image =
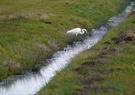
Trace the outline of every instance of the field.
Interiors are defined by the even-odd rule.
[[[47,58],[51,57],[54,52],[61,49],[68,44],[72,44],[73,41],[76,41],[81,39],[86,35],[80,35],[76,37],[69,35],[66,34],[66,31],[75,27],[77,27],[86,28],[90,33],[90,30],[94,27],[98,27],[104,23],[105,23],[107,19],[116,14],[120,12],[129,2],[128,0],[107,0],[109,1],[103,0],[50,0],[1,0],[0,3],[0,79],[6,78],[7,77],[13,74],[20,74],[22,71],[27,70],[31,70],[33,69],[44,60]]]
[[[51,82],[47,84],[47,86],[42,89],[37,95],[134,95],[135,93],[135,89],[134,91],[135,85],[135,56],[135,11],[133,11],[127,19],[117,27],[111,29],[103,38],[100,42],[91,49],[83,52],[74,59],[68,66],[68,67],[61,72],[55,77],[51,80]]]

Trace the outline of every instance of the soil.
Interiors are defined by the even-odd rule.
[[[87,61],[81,64],[81,66],[74,69],[77,72],[81,75],[83,76],[80,79],[79,77],[80,83],[83,85],[78,92],[78,89],[77,92],[71,94],[74,95],[89,95],[89,94],[91,91],[97,93],[105,92],[112,93],[114,90],[118,90],[115,87],[111,86],[99,86],[98,84],[101,82],[105,81],[105,78],[103,78],[103,75],[119,71],[124,69],[120,68],[116,68],[108,69],[106,68],[102,70],[96,70],[95,68],[96,66],[100,66],[108,64],[109,63],[105,61],[105,59],[112,56],[112,55],[116,55],[119,54],[120,50],[119,48],[115,48],[105,47],[101,49],[100,48],[101,53]],[[135,41],[134,35],[135,31],[133,31],[129,30],[129,31],[121,33],[118,37],[112,38],[112,40],[113,40],[115,44],[130,43],[130,42]],[[86,68],[90,68],[86,70],[90,70],[87,72],[92,72],[92,75],[86,75],[88,76],[83,75],[86,69]],[[102,44],[105,44],[110,45],[111,43],[107,41]],[[97,83],[96,84],[96,85],[93,84]]]
[[[135,23],[135,19],[134,21],[131,22],[134,23]]]
[[[115,88],[110,86],[106,87],[100,86],[86,86],[85,85],[84,90],[88,91],[87,90],[95,91],[96,93],[107,92],[111,92],[117,88]]]
[[[81,64],[87,66],[91,67],[95,67],[93,66],[102,64],[101,61],[97,60],[93,60],[89,62],[85,62]]]
[[[83,79],[82,82],[84,84],[88,85],[89,84],[93,84],[95,82],[102,81],[104,79],[99,75],[101,74],[95,74],[95,75],[91,77],[89,76]]]
[[[104,44],[112,44],[110,42],[106,41],[105,40]]]
[[[135,39],[133,35],[134,31],[129,30],[129,31],[121,33],[120,36],[112,38],[112,39],[115,43],[116,44],[128,43],[134,41],[135,41]]]
[[[70,95],[88,95],[88,93],[86,92],[82,92],[78,93],[73,93]]]
[[[99,85],[95,86],[94,84],[98,82],[98,83],[106,80],[103,77],[103,75],[108,74],[112,72],[118,71],[123,69],[120,68],[112,69],[97,70],[93,69],[97,66],[101,66],[107,64],[104,59],[109,57],[115,54],[118,54],[120,50],[117,48],[110,48],[104,47],[106,48],[102,48],[102,51],[104,52],[102,52],[96,56],[94,57],[90,60],[83,63],[82,64],[81,66],[74,69],[77,72],[83,76],[84,77],[79,78],[80,81],[83,85],[83,87],[77,92],[70,94],[73,95],[89,95],[89,92],[94,91],[95,93],[106,92],[110,93],[115,90],[116,90],[116,88],[111,86],[107,86],[103,87],[104,86],[97,86]],[[85,72],[86,68],[91,68],[87,70],[89,70],[89,72],[94,71],[93,74],[93,75],[84,76],[83,74],[85,74],[82,72]]]
[[[80,74],[84,72],[85,70],[86,69],[82,66],[79,67],[74,69],[74,70]]]
[[[115,68],[117,69],[112,68],[114,69],[110,69],[106,70],[108,69],[104,70],[98,70],[97,72],[101,73],[102,74],[109,74],[109,73],[117,71],[122,70],[122,68]]]

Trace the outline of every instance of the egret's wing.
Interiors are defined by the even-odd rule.
[[[80,31],[82,30],[79,28],[75,28],[66,32],[69,34],[78,34],[79,30]]]

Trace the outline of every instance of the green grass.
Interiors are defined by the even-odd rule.
[[[60,49],[61,49],[68,44],[72,44],[73,41],[75,41],[79,40],[85,36],[81,35],[77,37],[72,36],[66,34],[66,31],[75,27],[77,27],[86,28],[90,33],[90,30],[94,27],[98,27],[107,21],[111,16],[116,14],[120,12],[129,2],[130,1],[120,0],[108,0],[110,1],[102,0],[98,1],[92,0],[22,0],[1,0],[0,3],[0,70],[1,74],[0,75],[0,79],[5,78],[10,75],[14,74],[19,73],[24,70],[29,70],[34,68],[36,64],[37,64],[49,57],[56,51]],[[12,66],[12,68],[9,67]]]
[[[112,38],[117,37],[122,33],[130,30],[134,33],[132,35],[135,39],[135,22],[134,24],[135,18],[135,13],[133,12],[125,21],[118,26],[110,30],[103,38],[100,42],[91,49],[83,52],[74,59],[63,71],[58,73],[58,75],[51,80],[51,82],[46,85],[37,95],[75,95],[80,95],[82,94],[80,93],[84,93],[87,95],[134,95],[135,93],[135,89],[134,91],[135,85],[135,81],[134,83],[135,77],[135,41],[127,43],[115,44],[115,43],[112,39]],[[94,83],[90,84],[84,84],[82,81],[89,77],[91,78],[96,75],[98,75],[104,80],[100,81],[94,81]],[[102,60],[96,65],[91,67],[82,65],[85,62],[90,62],[95,59],[92,58],[97,58],[94,60]],[[102,58],[99,56],[103,53],[106,53],[110,55],[110,56]],[[104,48],[119,50],[118,51],[118,53],[111,52]],[[82,68],[85,70],[80,73],[74,70],[78,68]],[[110,44],[104,44],[107,40]],[[88,89],[84,87],[92,87]],[[79,93],[81,94],[75,94],[75,93]],[[73,80],[75,81],[73,83],[72,79]],[[100,72],[102,71],[103,73]],[[64,80],[69,80],[67,81]],[[51,88],[49,87],[52,86]]]

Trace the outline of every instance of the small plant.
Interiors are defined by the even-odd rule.
[[[51,49],[57,51],[55,50],[59,50],[58,43],[57,45],[55,41],[49,41],[48,44],[51,48]]]
[[[38,42],[37,47],[35,53],[35,58],[37,62],[39,62],[45,59],[45,57],[46,59],[49,54],[50,50],[45,44],[39,44]]]
[[[8,71],[11,73],[16,73],[20,70],[21,66],[20,63],[17,62],[11,59],[8,59],[4,61],[3,60],[2,64],[7,70]]]

